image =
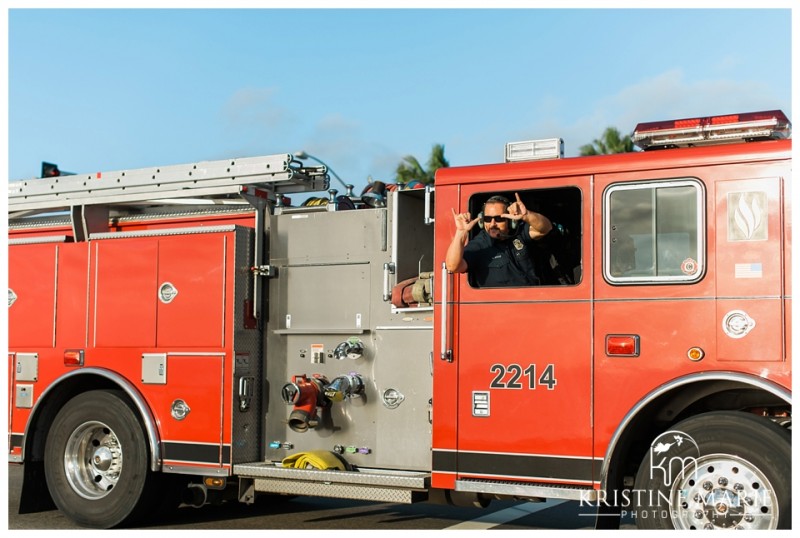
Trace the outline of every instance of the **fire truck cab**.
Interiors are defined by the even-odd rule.
[[[605,528],[632,514],[640,528],[791,528],[791,147],[789,119],[778,111],[638,124],[633,136],[643,152],[564,159],[561,139],[509,143],[505,163],[441,168],[432,187],[392,185],[357,195],[329,189],[328,169],[306,165],[290,154],[11,182],[9,186],[9,462],[25,464],[21,512],[56,507],[82,526],[103,528],[134,524],[159,509],[224,500],[251,503],[259,493],[322,496],[404,503],[432,501],[486,505],[493,499],[571,499]],[[453,212],[477,215],[495,194],[519,201],[554,224],[546,245],[526,253],[537,275],[529,286],[481,287],[470,273],[448,273],[443,261],[455,231]],[[329,191],[294,206],[297,195]]]

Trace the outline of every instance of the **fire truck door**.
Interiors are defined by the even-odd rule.
[[[575,282],[509,288],[478,288],[467,274],[454,275],[454,332],[453,367],[457,368],[457,479],[484,479],[504,481],[565,482],[577,485],[590,485],[597,472],[592,461],[592,368],[591,349],[592,321],[590,273],[581,274],[580,266],[589,267],[589,241],[581,238],[591,237],[590,178],[563,178],[557,181],[537,181],[537,188],[508,185],[462,189],[460,204],[476,215],[488,195],[500,193],[513,201],[517,192],[528,208],[535,207],[557,224],[567,229],[569,246],[578,264],[578,268],[564,268],[575,276]]]

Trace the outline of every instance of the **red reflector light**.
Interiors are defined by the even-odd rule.
[[[690,119],[678,120],[675,121],[673,126],[677,128],[693,127],[697,127],[701,124],[701,120],[699,118]]]
[[[639,355],[639,335],[608,335],[606,339],[606,354],[609,356],[619,356],[634,357]]]
[[[84,358],[84,350],[65,350],[64,355],[64,366],[83,366]]]
[[[719,116],[710,118],[710,123],[713,125],[718,125],[732,123],[739,121],[739,115],[727,115],[725,116]]]

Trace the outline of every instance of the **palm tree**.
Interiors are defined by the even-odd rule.
[[[423,168],[419,161],[412,155],[405,156],[396,169],[396,182],[401,183],[408,184],[413,181],[417,181],[424,184],[429,184],[433,183],[436,170],[443,167],[448,167],[449,163],[444,155],[444,145],[440,144],[435,144],[432,148],[431,154],[427,163],[427,168]]]
[[[612,154],[630,152],[634,151],[632,139],[630,135],[621,135],[618,129],[611,127],[607,127],[603,133],[600,139],[595,139],[592,144],[587,144],[580,147],[580,156]]]

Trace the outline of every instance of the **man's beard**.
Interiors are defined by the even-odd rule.
[[[493,228],[491,229],[487,229],[487,232],[492,239],[505,240],[509,238],[510,234],[501,230],[498,228]]]

